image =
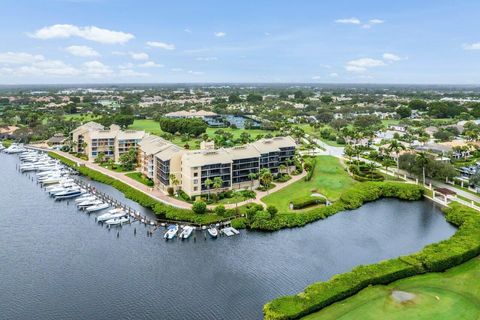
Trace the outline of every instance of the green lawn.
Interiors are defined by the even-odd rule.
[[[386,128],[390,125],[395,125],[399,123],[401,121],[397,119],[384,119],[386,120],[381,120],[381,121],[385,128]]]
[[[337,158],[330,156],[318,156],[315,171],[311,180],[307,182],[302,179],[282,189],[263,198],[262,201],[269,205],[274,205],[282,212],[291,211],[289,208],[290,201],[293,199],[311,195],[314,191],[322,194],[332,201],[338,200],[342,192],[347,188],[356,182],[347,174]]]
[[[84,121],[92,121],[101,117],[97,116],[96,116],[92,114],[68,114],[63,116],[66,120],[75,119],[73,120]]]
[[[143,130],[152,134],[157,135],[161,135],[163,132],[160,127],[159,123],[153,120],[135,120],[133,125],[129,126],[129,129],[136,130]],[[273,135],[279,133],[275,131],[270,131],[258,129],[243,129],[221,128],[222,130],[232,133],[234,139],[238,139],[242,132],[246,132],[250,133],[253,138],[260,134],[265,135],[269,133]],[[190,139],[188,141],[182,141],[182,137],[174,136],[172,142],[177,145],[182,147],[188,142],[190,149],[199,149],[201,140],[196,138]],[[206,133],[211,137],[215,136],[215,131],[219,130],[220,128],[207,128]]]
[[[334,304],[304,318],[310,320],[331,320],[335,319],[346,320],[363,319],[367,320],[374,319],[401,320],[405,319],[418,320],[460,320],[479,319],[480,315],[480,259],[477,257],[457,267],[450,269],[443,273],[432,273],[403,279],[386,286],[380,285],[366,288],[356,295]],[[415,294],[415,299],[401,303],[394,300],[391,296],[393,289]]]
[[[125,174],[125,175],[147,186],[153,187],[154,184],[152,180],[145,177],[142,173],[138,172],[132,172]]]

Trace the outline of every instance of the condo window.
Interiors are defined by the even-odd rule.
[[[194,187],[194,191],[198,191],[198,187]]]
[[[194,172],[194,177],[198,177],[198,172]]]

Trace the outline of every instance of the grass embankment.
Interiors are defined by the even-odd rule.
[[[125,174],[125,175],[147,186],[152,187],[154,186],[154,182],[143,175],[142,173],[138,172],[132,172]]]
[[[310,320],[350,320],[359,319],[372,320],[380,319],[401,320],[405,319],[420,320],[428,320],[432,319],[443,320],[459,320],[478,319],[480,312],[480,258],[477,257],[461,265],[448,270],[443,273],[433,273],[402,279],[385,286],[380,285],[366,288],[354,296],[325,308],[304,318]],[[416,295],[411,301],[398,302],[391,297],[393,290],[407,292]]]
[[[291,201],[300,198],[308,197],[313,193],[319,193],[325,196],[331,201],[337,201],[345,190],[352,186],[357,182],[352,179],[344,169],[338,159],[332,156],[318,156],[311,180],[307,181],[302,179],[282,189],[263,198],[262,201],[268,205],[273,205],[277,207],[280,212],[292,212],[289,207]]]
[[[211,224],[225,219],[226,218],[212,213],[200,214],[196,214],[190,210],[177,208],[165,204],[156,200],[144,193],[118,180],[92,169],[83,166],[79,166],[73,161],[53,152],[49,152],[50,156],[59,160],[66,165],[75,169],[80,173],[96,181],[110,185],[123,193],[128,198],[151,210],[160,217],[165,219],[189,222],[200,224]],[[235,212],[231,211],[233,217],[234,213]]]
[[[351,296],[372,285],[385,285],[397,280],[425,273],[442,271],[461,264],[479,255],[480,251],[480,215],[474,210],[454,202],[450,208],[445,209],[445,216],[447,221],[459,227],[457,232],[449,239],[427,246],[418,252],[410,255],[383,261],[376,264],[356,267],[352,271],[334,276],[330,280],[313,284],[297,295],[277,298],[264,306],[265,319],[295,319],[305,316]],[[356,195],[349,193],[348,198],[356,198],[353,203],[360,199],[357,195],[364,195],[371,194],[371,192],[362,192]],[[366,306],[359,314],[362,319],[370,313]],[[452,303],[452,299],[445,299],[445,303]],[[449,291],[453,297],[453,292]]]

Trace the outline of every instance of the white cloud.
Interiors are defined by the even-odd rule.
[[[198,57],[194,60],[201,61],[215,61],[219,59],[216,57]]]
[[[68,53],[74,56],[85,57],[93,57],[100,56],[100,54],[92,48],[87,46],[79,45],[74,45],[66,48],[65,49]]]
[[[179,72],[184,70],[181,68],[172,68],[171,71],[174,72]]]
[[[316,76],[312,76],[313,81],[314,80],[318,80],[322,78],[321,76],[315,75]]]
[[[192,32],[189,28],[186,28],[185,27],[184,32],[188,33],[192,33]]]
[[[189,70],[188,73],[194,75],[202,75],[205,73],[200,71],[195,71]]]
[[[480,42],[475,42],[477,43],[465,44],[464,43],[463,48],[466,50],[480,50]]]
[[[369,68],[383,66],[385,65],[385,62],[381,60],[369,58],[362,58],[358,59],[349,61],[345,67],[346,70],[350,72],[364,72]]]
[[[62,39],[76,36],[88,40],[108,44],[123,44],[134,38],[133,34],[105,29],[94,26],[86,26],[82,27],[68,24],[55,24],[57,25],[47,26],[42,28],[30,34],[31,37],[44,40],[49,39]]]
[[[147,68],[160,68],[164,67],[164,65],[155,63],[156,62],[150,61],[148,61],[142,64],[139,64],[138,67]]]
[[[173,50],[175,49],[175,45],[173,44],[168,44],[163,42],[153,41],[148,41],[147,44],[148,46],[162,49],[167,50]]]
[[[85,62],[83,65],[85,73],[89,76],[92,77],[101,77],[106,75],[110,75],[113,73],[112,69],[108,66],[100,62],[100,61],[95,60],[93,61]]]
[[[334,73],[330,73],[329,76],[332,77],[337,77],[340,75],[338,73],[332,72]]]
[[[362,23],[361,22],[359,19],[352,17],[353,18],[339,19],[335,20],[335,23],[346,24],[353,24],[357,25]]]
[[[272,34],[269,32],[264,32],[265,37],[266,36],[270,36]]]
[[[131,52],[129,53],[132,58],[132,59],[137,60],[147,60],[149,59],[149,55],[146,53],[141,52],[137,53],[133,52]]]
[[[2,52],[4,53],[0,53],[0,64],[20,64],[31,63],[39,61],[45,60],[44,56],[40,55],[35,55],[27,53],[21,52]]]
[[[395,61],[399,61],[403,59],[397,55],[390,53],[384,53],[383,55],[383,59],[386,61],[392,62]]]
[[[119,69],[130,69],[135,67],[135,64],[134,64],[130,62],[126,63],[125,63],[118,66]]]
[[[347,71],[352,72],[365,72],[367,69],[364,67],[359,67],[350,65],[346,65],[345,68]]]
[[[226,33],[224,32],[219,31],[221,32],[214,32],[214,36],[217,37],[225,37],[226,35]]]
[[[134,70],[130,69],[122,69],[124,70],[120,70],[119,76],[124,77],[145,77],[150,75],[147,73],[142,72],[138,72]]]
[[[370,19],[369,22],[369,24],[380,24],[384,23],[384,20],[378,19]]]

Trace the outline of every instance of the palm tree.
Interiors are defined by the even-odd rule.
[[[257,174],[254,172],[250,172],[248,175],[248,177],[251,181],[251,190],[253,190],[254,180],[257,178]]]
[[[405,150],[405,148],[403,144],[402,144],[397,140],[393,139],[388,147],[388,151],[390,152],[394,152],[396,154],[397,160],[397,176],[399,173],[399,154],[401,150]]]
[[[213,188],[215,189],[216,193],[218,193],[218,189],[219,189],[223,186],[224,182],[222,178],[219,176],[218,176],[213,179]]]
[[[273,179],[273,178],[272,174],[270,170],[266,168],[263,168],[260,172],[260,180],[262,184],[263,185],[265,186],[267,190],[267,194],[268,194],[268,190]]]
[[[210,188],[213,183],[213,181],[209,178],[207,178],[204,182],[204,184],[208,191],[208,201],[210,198]]]
[[[289,158],[286,160],[287,168],[287,173],[290,174],[290,168],[293,163],[293,159]]]
[[[429,159],[426,153],[425,152],[421,152],[417,154],[416,158],[416,162],[422,167],[423,181],[423,185],[425,185],[425,168],[429,161]]]
[[[375,163],[375,162],[372,161],[372,162],[367,163],[367,168],[370,174],[370,179],[373,180],[373,176],[374,172],[377,167]]]
[[[169,180],[171,185],[173,185],[174,190],[177,191],[176,185],[177,187],[179,184],[180,183],[175,174],[171,173],[169,176]]]

